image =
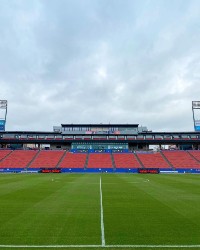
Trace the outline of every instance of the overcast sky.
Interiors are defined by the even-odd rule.
[[[200,0],[80,0],[0,0],[0,99],[8,100],[7,130],[29,130],[52,131],[53,126],[67,123],[131,123],[143,125],[154,131],[193,131],[193,125],[191,104],[192,100],[200,100]]]

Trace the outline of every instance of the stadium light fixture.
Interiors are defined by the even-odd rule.
[[[200,101],[192,101],[192,110],[193,114],[194,130],[196,131],[200,131],[200,113],[199,115],[200,111]],[[198,117],[197,115],[198,113]]]
[[[192,108],[195,109],[200,109],[200,101],[192,101]]]
[[[7,115],[7,108],[8,104],[7,100],[0,100],[0,110],[4,110],[1,112],[0,113],[0,131],[5,131],[5,127]],[[2,115],[3,112],[3,117],[1,117]]]

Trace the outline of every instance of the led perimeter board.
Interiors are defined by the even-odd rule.
[[[142,168],[138,168],[138,173],[143,174],[159,174],[160,172],[158,168],[144,168],[146,169]]]
[[[39,173],[61,173],[61,169],[51,169],[43,168],[39,170]]]

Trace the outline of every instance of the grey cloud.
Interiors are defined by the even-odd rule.
[[[148,0],[144,1],[120,0],[115,1],[99,0],[73,0],[61,1],[50,0],[10,1],[0,0],[0,98],[9,100],[7,130],[52,130],[52,126],[62,123],[98,123],[102,122],[119,123],[138,123],[146,126],[154,130],[192,130],[191,100],[199,100],[198,94],[200,90],[199,84],[200,32],[200,2],[183,0],[167,1]]]

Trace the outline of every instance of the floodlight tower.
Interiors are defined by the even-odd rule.
[[[0,100],[0,131],[5,131],[5,127],[7,115],[7,100]]]
[[[194,130],[196,131],[200,131],[200,101],[192,101],[192,110],[193,114]]]

